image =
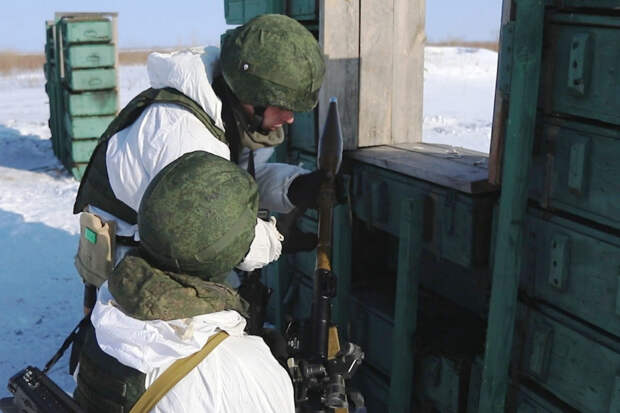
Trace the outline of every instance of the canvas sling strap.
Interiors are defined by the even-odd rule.
[[[129,413],[149,413],[162,397],[204,359],[229,335],[226,332],[222,331],[212,336],[211,336],[201,350],[185,358],[178,360],[171,365],[162,375],[158,377],[152,385],[148,387],[132,408]]]

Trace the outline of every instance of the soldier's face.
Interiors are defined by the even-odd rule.
[[[273,106],[267,106],[263,114],[263,121],[261,126],[264,130],[273,131],[279,127],[285,124],[292,124],[294,121],[294,116],[292,111],[284,109],[279,107]],[[242,104],[245,111],[251,116],[254,114],[254,106],[247,104]]]
[[[266,130],[272,131],[284,124],[292,124],[294,121],[294,116],[292,111],[284,109],[274,106],[267,106],[264,113],[262,127]]]

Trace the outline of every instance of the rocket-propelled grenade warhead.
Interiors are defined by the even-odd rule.
[[[334,177],[338,172],[342,161],[343,140],[341,127],[338,110],[337,98],[333,96],[330,100],[327,117],[324,129],[319,141],[318,148],[318,155],[317,164],[319,169],[327,172],[328,176]]]
[[[319,141],[317,162],[318,168],[326,173],[327,179],[322,183],[317,201],[319,218],[318,229],[318,240],[315,271],[313,284],[312,323],[312,353],[317,360],[325,361],[328,356],[328,329],[331,323],[330,308],[330,300],[335,294],[335,278],[331,270],[332,216],[336,198],[334,185],[336,176],[340,168],[342,157],[343,142],[336,97],[330,99],[329,107],[324,129]]]

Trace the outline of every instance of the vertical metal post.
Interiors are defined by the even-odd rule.
[[[392,360],[389,408],[390,413],[411,412],[411,396],[413,384],[414,350],[415,334],[417,325],[418,289],[420,274],[420,260],[422,245],[422,238],[424,199],[420,198],[403,200],[401,208],[400,229],[394,322],[392,341]]]
[[[517,305],[517,295],[524,250],[524,226],[527,203],[528,177],[531,162],[540,78],[544,13],[544,0],[516,0],[516,15],[513,54],[512,77],[502,173],[502,181],[495,249],[492,284],[479,412],[484,413],[505,411],[506,394],[508,389],[508,370],[512,348]]]

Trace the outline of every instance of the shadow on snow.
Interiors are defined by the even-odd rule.
[[[0,393],[0,397],[8,396],[6,385],[10,376],[30,364],[42,368],[57,350],[81,317],[82,282],[73,266],[73,258],[77,247],[79,236],[39,223],[26,223],[19,214],[0,210]],[[68,353],[52,370],[51,376],[64,390],[72,392],[74,387],[73,379],[68,375]]]
[[[36,135],[23,135],[19,130],[0,124],[0,166],[9,168],[16,169],[47,173],[55,178],[59,176],[59,172],[64,175],[69,176],[60,162],[55,156],[53,152],[51,139],[42,139]]]

